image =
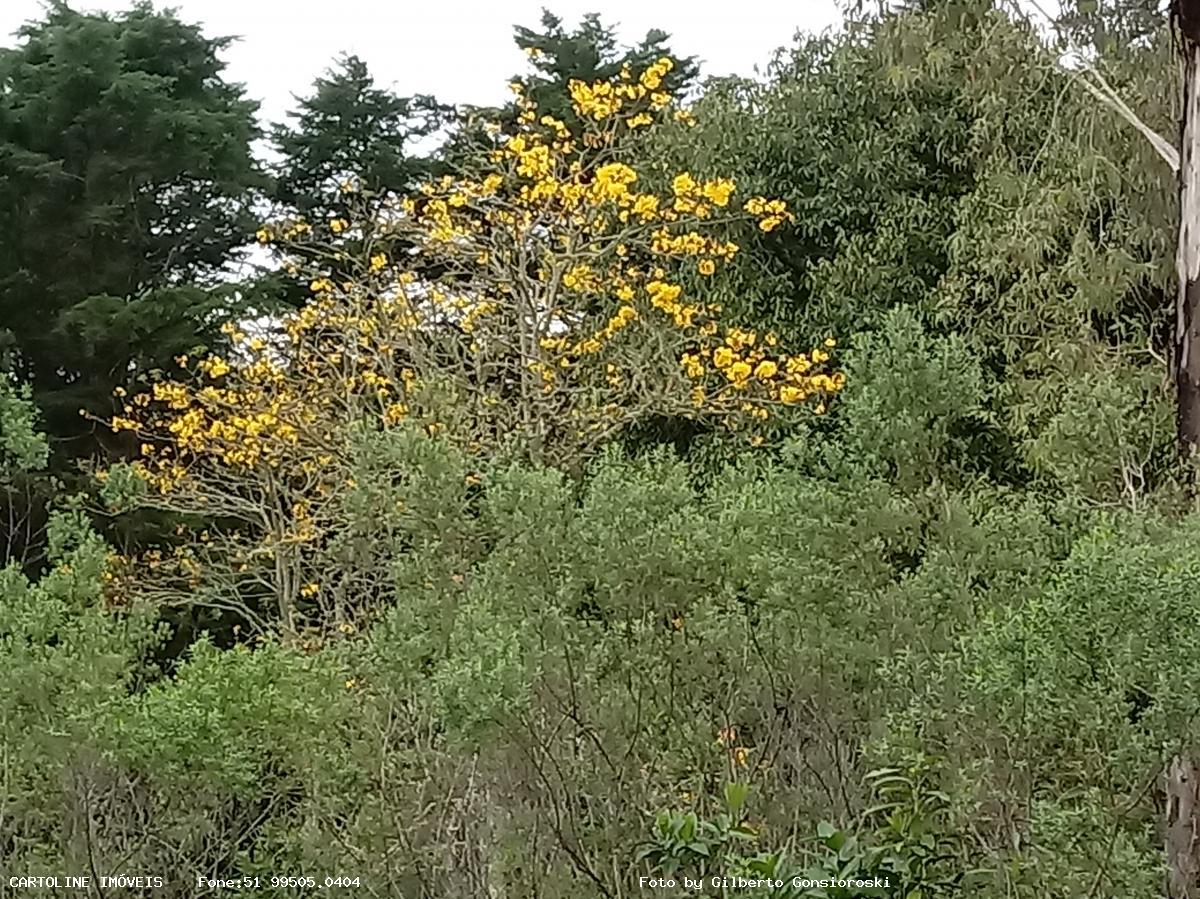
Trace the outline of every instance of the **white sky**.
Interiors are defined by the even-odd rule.
[[[175,0],[154,5],[176,7],[184,20],[202,23],[208,35],[235,35],[241,39],[225,53],[228,79],[245,83],[249,95],[262,103],[260,115],[267,122],[280,121],[292,106],[291,94],[307,94],[313,81],[342,52],[356,53],[366,61],[378,82],[402,94],[429,93],[448,103],[482,105],[505,101],[507,79],[524,70],[525,58],[512,41],[512,27],[517,24],[537,28],[545,5],[571,27],[587,12],[597,12],[604,22],[616,25],[622,43],[635,43],[654,27],[671,33],[670,47],[678,54],[700,57],[703,75],[752,74],[756,65],[764,67],[777,47],[790,44],[797,29],[818,32],[841,21],[835,0],[742,0],[734,5],[698,0],[486,0]],[[12,33],[24,22],[42,15],[40,0],[0,0],[0,34],[3,45],[13,45]],[[82,10],[120,11],[132,5],[128,0],[72,0],[72,6]]]

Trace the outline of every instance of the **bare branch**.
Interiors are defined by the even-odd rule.
[[[1085,77],[1078,78],[1081,84],[1094,96],[1114,111],[1144,136],[1159,155],[1170,167],[1173,173],[1178,173],[1180,165],[1178,149],[1143,122],[1116,93],[1095,67],[1084,61],[1085,70],[1097,80],[1098,86],[1092,83]]]
[[[1120,97],[1099,71],[1078,48],[1072,47],[1073,55],[1085,74],[1095,79],[1096,84],[1083,76],[1078,78],[1079,82],[1095,97],[1115,112],[1147,139],[1156,152],[1170,167],[1173,173],[1178,173],[1180,166],[1179,152],[1175,145],[1146,124]],[[1066,44],[1070,45],[1057,20],[1036,0],[1025,0],[1045,21]],[[1011,6],[1017,14],[1025,17],[1024,11],[1015,3]],[[1056,65],[1062,66],[1061,60],[1055,60]]]

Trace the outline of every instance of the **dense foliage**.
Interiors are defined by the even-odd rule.
[[[0,858],[8,875],[164,875],[166,895],[209,895],[207,880],[244,878],[254,896],[300,895],[303,875],[343,893],[415,897],[631,897],[651,879],[704,881],[703,895],[1151,899],[1166,893],[1164,770],[1200,740],[1200,562],[1193,494],[1176,454],[1167,368],[1176,223],[1173,175],[1139,134],[1080,84],[1054,41],[1072,40],[1147,124],[1169,133],[1174,72],[1166,24],[1147,3],[1069,4],[1056,36],[989,0],[924,0],[890,10],[850,3],[844,28],[782,48],[761,78],[695,82],[695,65],[668,52],[664,33],[623,49],[598,18],[515,33],[531,61],[508,109],[463,111],[381,89],[354,57],[320,81],[276,139],[273,187],[251,159],[252,107],[220,77],[219,42],[146,6],[112,18],[53,8],[0,62],[0,226],[14,235],[0,250],[0,765]],[[245,309],[262,285],[212,283],[255,234],[289,310]],[[181,117],[162,144],[125,145],[121,115]],[[105,452],[56,452],[82,424],[102,436]],[[96,56],[81,82],[56,62]],[[243,214],[261,195],[274,204],[251,228]],[[448,123],[444,150],[411,149]]]
[[[256,134],[254,107],[238,86],[222,81],[219,54],[228,41],[206,38],[198,29],[140,5],[117,17],[86,15],[56,4],[44,20],[24,27],[19,45],[0,54],[0,329],[10,340],[7,367],[33,386],[47,426],[68,455],[85,455],[96,448],[77,415],[81,406],[96,414],[111,410],[110,393],[132,370],[145,371],[204,341],[213,314],[229,304],[214,278],[254,231],[251,205],[260,177],[249,146]]]

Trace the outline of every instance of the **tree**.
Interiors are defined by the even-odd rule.
[[[252,231],[251,191],[262,182],[249,146],[256,135],[255,104],[245,98],[240,86],[223,81],[220,53],[230,40],[205,37],[197,27],[143,3],[118,16],[80,13],[60,1],[39,21],[24,27],[18,47],[0,53],[0,319],[11,334],[10,366],[18,377],[31,383],[50,435],[70,454],[83,455],[95,447],[78,415],[81,407],[96,414],[110,408],[113,386],[206,340],[231,296],[209,290]]]
[[[695,82],[700,68],[694,58],[679,56],[670,51],[667,32],[652,29],[636,47],[621,47],[611,26],[603,24],[595,13],[586,15],[574,31],[564,27],[561,19],[544,10],[540,30],[518,25],[514,29],[514,42],[528,56],[532,74],[515,75],[510,83],[520,98],[531,100],[536,116],[548,115],[564,123],[573,134],[581,134],[581,125],[571,99],[569,85],[572,80],[590,84],[614,80],[623,69],[643,70],[659,58],[668,57],[676,61],[675,66],[664,77],[662,90],[674,96],[683,95]],[[452,160],[468,154],[479,136],[479,129],[485,122],[496,122],[510,129],[524,108],[519,99],[501,108],[467,108],[460,127],[450,138],[444,152]]]
[[[637,44],[631,47],[619,47],[613,28],[602,23],[596,14],[586,15],[576,29],[566,30],[561,19],[544,10],[540,30],[516,25],[514,38],[518,47],[529,56],[534,73],[513,79],[521,88],[521,96],[533,101],[537,115],[548,115],[566,122],[569,127],[578,124],[577,113],[572,104],[568,86],[573,79],[589,83],[611,81],[624,69],[643,70],[659,58],[669,57],[675,60],[675,66],[664,76],[662,90],[673,96],[682,96],[694,83],[700,70],[695,58],[675,55],[668,46],[669,34],[660,30],[652,30]]]
[[[1174,0],[1171,6],[1171,18],[1181,62],[1182,101],[1180,107],[1178,185],[1179,193],[1179,227],[1176,257],[1177,277],[1175,352],[1179,445],[1189,465],[1200,463],[1200,279],[1200,3],[1195,0]],[[1200,771],[1193,751],[1184,751],[1175,756],[1167,772],[1167,845],[1170,897],[1184,899],[1195,896],[1200,872],[1200,851],[1193,836],[1200,816],[1197,788]]]
[[[10,563],[32,567],[40,560],[39,549],[46,520],[44,513],[47,497],[43,495],[47,486],[43,480],[30,475],[44,467],[49,457],[49,446],[44,433],[37,429],[36,410],[31,401],[29,385],[16,385],[10,377],[0,371],[0,569]]]
[[[401,97],[377,85],[363,60],[353,55],[341,58],[335,68],[316,80],[311,95],[299,99],[297,108],[288,115],[292,123],[274,126],[271,143],[281,159],[275,169],[273,200],[290,213],[308,219],[327,221],[348,216],[352,207],[360,208],[367,197],[377,204],[409,193],[418,183],[444,171],[444,164],[428,149],[413,146],[433,137],[454,111],[428,96]],[[304,304],[307,293],[304,284],[284,270],[277,270],[258,283],[293,307]],[[310,260],[324,252],[322,246],[295,239],[291,248],[296,257]],[[349,255],[358,255],[360,248],[353,246],[349,234],[336,238]],[[398,254],[406,248],[391,242],[387,251]]]
[[[272,145],[282,158],[276,173],[275,199],[305,216],[335,217],[348,211],[342,186],[352,182],[359,191],[404,193],[437,170],[437,163],[412,145],[431,137],[444,123],[451,110],[428,96],[401,97],[377,86],[364,61],[352,55],[341,58],[335,68],[316,81],[311,95],[298,101],[298,108],[289,114],[292,124],[276,126],[272,133]]]
[[[363,256],[347,263],[336,244],[329,261],[343,276],[311,271],[313,301],[285,320],[275,339],[230,331],[238,353],[230,358],[209,355],[192,366],[197,381],[163,380],[110,424],[143,440],[142,458],[108,489],[133,489],[139,506],[228,522],[208,529],[210,538],[136,570],[157,598],[238,608],[253,627],[275,622],[292,638],[304,622],[321,629],[355,622],[390,563],[345,565],[339,525],[355,489],[352,465],[373,432],[414,426],[442,436],[471,457],[506,456],[577,470],[607,438],[656,413],[721,419],[734,428],[754,426],[776,410],[823,402],[842,388],[842,375],[827,370],[833,338],[808,352],[790,353],[773,336],[722,324],[718,308],[704,301],[710,279],[739,251],[720,231],[726,220],[749,219],[766,233],[793,219],[783,202],[753,195],[735,207],[733,181],[675,173],[668,195],[642,190],[639,171],[654,168],[654,160],[615,161],[612,153],[633,132],[671,114],[664,102],[651,117],[640,103],[658,92],[673,61],[662,57],[642,72],[596,83],[571,82],[573,104],[591,139],[577,145],[562,121],[534,117],[535,102],[528,98],[513,134],[499,134],[472,174],[435,181],[389,209],[366,204],[363,218],[318,225],[282,222],[269,229],[284,244],[354,234]],[[375,236],[399,236],[417,249],[416,258],[390,258]],[[252,607],[242,600],[249,591],[265,598]]]
[[[1172,8],[1172,18],[1176,29],[1182,65],[1182,94],[1178,172],[1180,221],[1176,261],[1177,279],[1175,354],[1179,436],[1182,451],[1190,460],[1200,448],[1200,4],[1189,0],[1176,0]]]
[[[1154,36],[1162,27],[1166,0],[1069,0],[1060,4],[1059,21],[1062,28],[1079,42],[1090,46],[1097,55],[1102,55],[1121,45],[1152,40]]]

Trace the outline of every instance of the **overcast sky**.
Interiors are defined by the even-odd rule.
[[[176,7],[184,20],[201,22],[209,35],[235,35],[241,39],[225,53],[228,78],[245,83],[249,94],[262,103],[262,118],[278,122],[292,106],[291,94],[304,92],[340,52],[356,53],[366,60],[378,81],[402,94],[429,93],[449,103],[483,105],[505,100],[507,79],[524,69],[525,60],[511,40],[513,24],[537,27],[543,4],[573,26],[584,13],[595,11],[615,26],[623,43],[634,43],[655,27],[671,32],[674,52],[702,58],[704,75],[752,74],[755,65],[765,66],[775,48],[789,44],[797,29],[820,31],[841,21],[835,0],[743,0],[735,4],[681,0],[478,0],[299,0],[178,0],[154,5]],[[40,16],[43,7],[39,0],[0,0],[0,32],[12,43],[11,35],[23,22]],[[127,0],[73,0],[75,8],[117,11],[130,7]]]

